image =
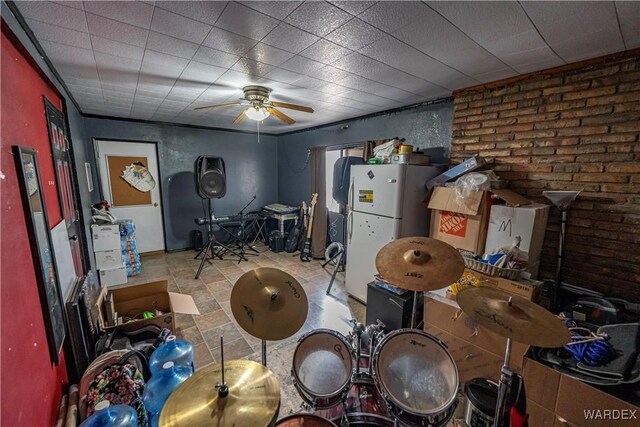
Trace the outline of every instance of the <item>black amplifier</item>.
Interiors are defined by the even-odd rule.
[[[373,324],[379,319],[386,325],[385,330],[388,332],[398,329],[411,327],[411,318],[413,303],[413,292],[409,292],[399,295],[377,286],[372,282],[368,284],[367,296],[366,325]],[[419,294],[416,321],[416,327],[423,319],[423,312],[424,298]]]

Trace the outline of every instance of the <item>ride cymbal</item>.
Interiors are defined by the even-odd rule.
[[[561,320],[539,305],[520,297],[511,295],[501,290],[487,287],[466,288],[457,294],[457,301],[460,307],[466,314],[480,325],[499,335],[520,343],[541,347],[552,348],[564,346],[571,340],[570,333]]]
[[[458,251],[447,243],[427,237],[407,237],[390,242],[379,251],[376,257],[376,268],[383,278],[392,284],[401,288],[413,291],[429,291],[444,288],[459,279],[464,270],[464,260]]]
[[[159,425],[163,427],[187,426],[188,427],[208,425],[222,427],[229,427],[242,425],[251,426],[267,426],[277,417],[280,403],[280,387],[273,372],[256,362],[247,360],[229,360],[224,363],[224,376],[229,392],[227,396],[220,397],[215,385],[221,382],[222,372],[221,364],[210,365],[198,371],[171,393],[160,414]]]
[[[265,340],[280,340],[288,338],[297,332],[303,325],[306,320],[308,312],[308,301],[305,291],[297,280],[287,273],[276,268],[260,267],[245,273],[236,282],[232,290],[230,301],[232,312],[235,319],[244,330],[253,336]]]

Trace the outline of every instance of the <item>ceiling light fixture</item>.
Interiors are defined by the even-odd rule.
[[[256,121],[261,121],[269,117],[270,116],[270,112],[265,109],[265,107],[260,106],[252,106],[246,109],[244,113],[249,118]]]

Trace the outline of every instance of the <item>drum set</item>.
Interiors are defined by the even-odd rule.
[[[233,315],[239,325],[250,334],[262,340],[262,364],[247,360],[224,361],[224,347],[221,342],[221,362],[198,371],[173,392],[161,413],[160,426],[191,426],[205,425],[228,426],[371,426],[392,427],[401,426],[442,427],[449,423],[458,404],[459,378],[456,364],[445,343],[421,330],[410,328],[386,332],[383,323],[364,325],[353,319],[351,331],[345,335],[332,329],[315,329],[300,337],[293,353],[291,375],[295,387],[304,403],[300,412],[277,420],[280,407],[280,389],[274,373],[266,367],[266,341],[286,339],[299,331],[306,321],[308,309],[306,293],[298,281],[287,273],[274,268],[261,267],[246,273],[238,279],[232,291],[230,303]],[[458,300],[461,309],[479,324],[507,338],[507,347],[496,407],[496,427],[501,427],[500,415],[504,410],[512,373],[508,370],[511,340],[540,346],[555,347],[570,342],[569,332],[555,316],[533,303],[491,288],[474,288],[459,292]],[[464,272],[464,263],[458,251],[445,243],[425,237],[411,237],[394,241],[382,248],[375,259],[378,272],[389,281],[415,293],[440,289],[456,281]],[[415,325],[416,295],[412,320]]]

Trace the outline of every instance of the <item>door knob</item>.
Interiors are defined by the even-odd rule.
[[[76,241],[78,240],[78,236],[74,234],[75,235],[70,236],[69,239],[69,240]]]
[[[158,203],[156,202],[154,202],[153,205],[154,207],[158,207]]]

